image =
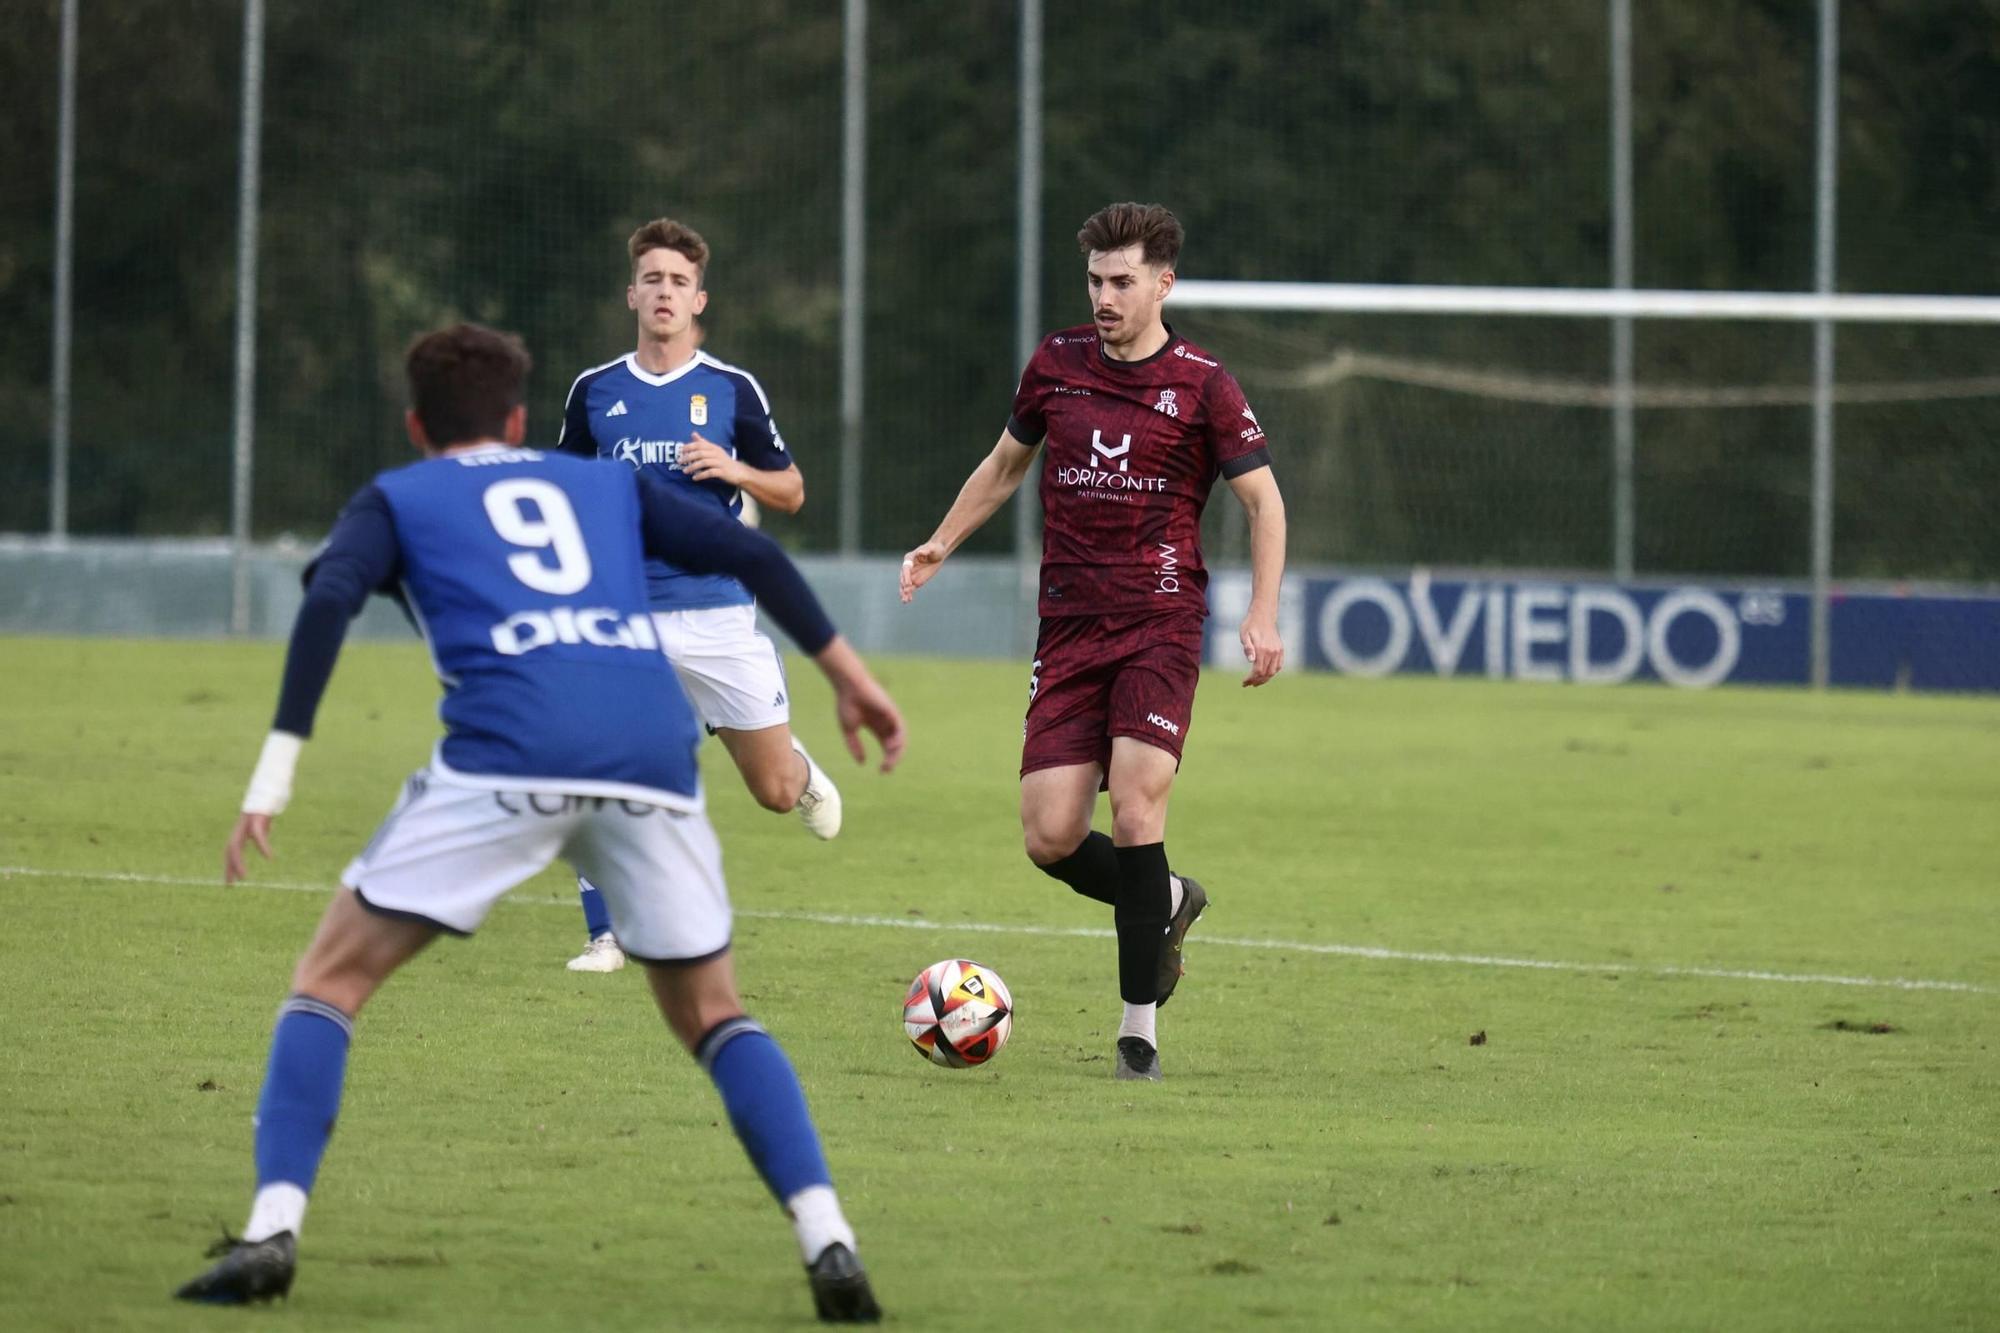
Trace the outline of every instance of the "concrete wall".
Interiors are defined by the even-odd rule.
[[[91,539],[54,543],[38,538],[0,536],[0,634],[222,637],[228,633],[231,587],[231,553],[225,541]],[[1024,659],[1032,645],[1035,623],[1032,599],[1011,559],[961,556],[908,607],[897,600],[898,558],[887,556],[855,558],[805,556],[798,562],[842,632],[865,651]],[[299,576],[311,549],[288,545],[257,548],[251,560],[251,634],[267,638],[286,636],[300,599]],[[412,632],[396,608],[377,597],[355,625],[354,637],[408,639]]]
[[[1294,569],[1281,592],[1279,617],[1289,668],[1373,675],[1389,671],[1602,683],[1631,679],[1683,685],[1806,683],[1808,607],[1802,585],[1725,581],[1608,583],[1600,579],[1496,572],[1378,574]],[[230,550],[224,541],[66,541],[0,535],[0,634],[222,637],[228,633],[231,578]],[[1031,591],[1010,558],[958,556],[910,607],[896,599],[898,557],[804,557],[798,561],[838,625],[862,651],[1028,661],[1037,625]],[[1840,587],[1831,614],[1833,683],[1881,688],[2000,691],[2000,589],[1851,584]],[[294,544],[258,548],[251,561],[251,634],[265,639],[286,636],[300,599],[299,574],[311,551]],[[1205,658],[1210,666],[1242,670],[1236,629],[1249,601],[1248,573],[1226,568],[1213,571]],[[353,637],[407,641],[413,632],[393,605],[378,597],[357,622]],[[1634,627],[1677,607],[1671,623]]]

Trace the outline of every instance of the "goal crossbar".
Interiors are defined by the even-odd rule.
[[[1519,316],[1973,324],[2000,324],[2000,297],[1870,294],[1415,285],[1239,281],[1188,279],[1176,282],[1169,299],[1181,307],[1286,312],[1411,313]]]

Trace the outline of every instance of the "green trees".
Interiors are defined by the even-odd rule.
[[[533,430],[551,437],[570,378],[628,346],[622,238],[639,220],[669,212],[699,226],[715,245],[709,347],[761,376],[809,480],[809,505],[779,532],[803,547],[831,546],[836,514],[841,21],[837,6],[745,0],[727,7],[271,0],[265,88],[258,398],[257,530],[313,532],[370,470],[399,459],[397,358],[413,331],[457,314],[520,329],[537,352]],[[1048,7],[1043,325],[1086,318],[1072,235],[1085,214],[1115,197],[1163,199],[1188,221],[1187,276],[1596,286],[1608,279],[1606,34],[1603,2],[1237,3]],[[215,533],[226,525],[240,10],[185,0],[131,0],[81,11],[73,528],[80,533]],[[1002,423],[1012,390],[1016,15],[1012,5],[873,0],[870,25],[868,405],[863,540],[882,550],[917,540]],[[1225,317],[1188,310],[1178,321],[1244,373],[1306,507],[1295,519],[1303,556],[1360,561],[1497,560],[1593,567],[1604,562],[1602,412],[1422,401],[1380,388],[1343,401],[1279,385],[1341,346],[1516,373],[1602,379],[1607,341],[1601,323]],[[1789,0],[1634,6],[1639,285],[1796,290],[1810,282],[1813,14]],[[2000,292],[1990,225],[2000,186],[2000,0],[1843,3],[1841,286],[1850,291]],[[1841,409],[1838,559],[1842,572],[2000,578],[2000,407],[1971,399],[1919,408]],[[45,526],[57,3],[0,10],[0,136],[11,187],[0,196],[0,494],[0,530]],[[1783,574],[1803,567],[1804,412],[1641,414],[1641,568]],[[1804,329],[1647,325],[1639,330],[1641,380],[1699,384],[1802,383],[1809,363]],[[1841,378],[1906,380],[1981,373],[2000,346],[1981,330],[1843,329]],[[1004,548],[1004,523],[977,539]]]

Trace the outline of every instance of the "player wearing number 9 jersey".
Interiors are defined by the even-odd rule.
[[[745,1149],[794,1224],[820,1317],[842,1321],[879,1318],[792,1067],[774,1041],[744,1013],[733,980],[730,907],[694,764],[699,729],[655,637],[642,566],[645,556],[739,577],[832,681],[840,726],[857,761],[864,727],[880,740],[885,771],[899,758],[904,734],[896,707],[830,622],[792,564],[767,537],[617,466],[522,449],[527,352],[513,337],[463,324],[422,338],[411,348],[409,433],[426,460],[381,474],[353,499],[307,575],[307,592],[292,633],[277,716],[225,852],[225,881],[241,878],[246,840],[268,856],[270,822],[288,801],[293,771],[350,620],[372,591],[394,591],[427,639],[443,689],[444,736],[364,850],[349,865],[281,1007],[254,1129],[258,1189],[243,1237],[224,1246],[221,1262],[177,1291],[182,1299],[237,1304],[288,1292],[305,1205],[338,1109],[354,1016],[385,979],[439,933],[470,934],[504,893],[560,856],[602,889],[620,942],[645,968],[667,1023],[713,1078]]]
[[[769,562],[768,554],[739,537],[745,530],[619,468],[490,442],[383,473],[348,504],[324,552],[307,573],[310,587],[324,571],[348,604],[371,588],[398,592],[429,646],[445,690],[439,712],[446,728],[431,770],[475,785],[547,787],[647,801],[677,809],[699,809],[696,761],[699,727],[660,650],[640,571],[644,549],[668,549],[700,561],[702,538],[716,543],[706,558],[717,563]],[[810,615],[794,634],[809,651],[822,645],[830,631]],[[634,690],[658,691],[663,707],[631,710]]]

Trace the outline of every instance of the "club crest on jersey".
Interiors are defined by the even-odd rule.
[[[1171,389],[1162,389],[1159,393],[1159,398],[1155,405],[1156,410],[1172,418],[1179,418],[1179,405],[1176,399],[1176,391]]]
[[[691,424],[695,426],[704,426],[709,422],[708,401],[706,395],[696,394],[689,399],[689,416]]]

